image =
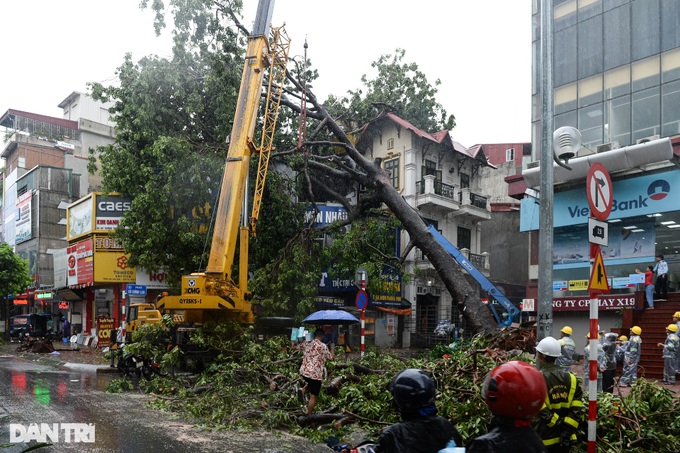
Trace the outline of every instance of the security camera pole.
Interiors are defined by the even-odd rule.
[[[554,175],[553,170],[553,151],[552,136],[554,123],[553,118],[553,98],[552,93],[553,85],[552,62],[553,56],[552,9],[552,0],[541,0],[541,71],[540,76],[542,80],[541,88],[542,108],[541,112],[542,124],[540,155],[539,242],[537,321],[537,342],[552,334],[553,312],[553,194]]]

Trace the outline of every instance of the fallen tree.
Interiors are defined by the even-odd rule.
[[[433,377],[438,388],[437,405],[440,415],[450,419],[467,442],[486,432],[490,416],[481,394],[481,387],[488,372],[497,364],[510,360],[533,361],[532,353],[515,348],[524,341],[526,332],[513,329],[489,339],[480,337],[455,343],[453,347],[441,346],[415,357],[397,356],[381,351],[369,351],[361,362],[337,349],[335,362],[327,364],[328,376],[318,401],[317,412],[309,417],[305,415],[305,403],[298,400],[294,386],[302,384],[299,373],[301,353],[290,349],[288,338],[273,338],[263,342],[254,341],[251,330],[240,332],[229,340],[225,340],[226,327],[217,326],[210,335],[221,335],[221,349],[217,360],[200,374],[173,378],[157,378],[140,386],[153,397],[151,407],[182,413],[201,425],[215,428],[282,429],[320,441],[329,436],[347,437],[349,430],[360,429],[368,439],[375,439],[385,426],[399,421],[399,416],[392,404],[389,383],[399,370],[410,367],[423,369]],[[676,416],[680,404],[670,391],[640,378],[628,396],[622,398],[600,393],[599,399],[598,434],[602,451],[634,453],[646,451],[670,452],[680,450],[680,438],[674,435],[680,427],[680,421]],[[500,337],[512,350],[489,347]],[[111,386],[120,389],[130,387],[116,382]],[[585,429],[586,413],[581,426]]]

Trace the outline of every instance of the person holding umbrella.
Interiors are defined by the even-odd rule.
[[[314,333],[314,339],[297,345],[293,342],[293,348],[302,350],[304,354],[300,372],[305,383],[305,386],[299,390],[298,395],[302,401],[306,392],[310,394],[309,401],[307,407],[307,416],[312,414],[321,388],[321,384],[323,379],[326,360],[334,360],[334,354],[322,341],[324,334],[323,329],[317,328]]]

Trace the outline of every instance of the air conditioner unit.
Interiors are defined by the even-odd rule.
[[[599,145],[596,148],[596,153],[600,153],[612,150],[612,149],[616,149],[620,148],[620,143],[617,141]]]
[[[639,139],[637,139],[635,143],[638,144],[643,144],[652,141],[661,139],[659,135],[653,135],[651,136],[646,137]]]
[[[537,168],[540,167],[540,161],[535,161],[527,163],[527,169],[533,168]]]

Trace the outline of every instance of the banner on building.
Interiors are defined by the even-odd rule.
[[[147,290],[155,290],[153,289],[162,290],[170,288],[167,282],[168,276],[164,269],[160,269],[158,272],[149,272],[142,268],[138,268],[136,271],[136,284],[146,286]]]
[[[32,201],[32,191],[29,191],[18,197],[16,204],[17,211],[15,221],[15,245],[31,239],[32,237],[32,225],[31,227],[32,219],[31,213]]]
[[[121,252],[99,252],[94,255],[94,280],[98,283],[131,283],[136,282],[136,269],[128,265],[129,256]]]
[[[599,310],[616,310],[628,308],[634,308],[636,303],[636,298],[634,294],[614,295],[601,295],[599,297]],[[590,297],[553,298],[553,311],[557,312],[564,311],[588,311],[590,306]]]
[[[70,241],[84,235],[91,233],[93,229],[92,194],[74,203],[67,207],[67,239]]]
[[[66,248],[67,262],[67,283],[70,288],[78,288],[92,285],[94,280],[94,260],[93,243],[92,239],[88,239]]]
[[[53,260],[53,286],[58,289],[66,287],[68,283],[67,276],[67,248],[55,249],[52,254]]]
[[[106,195],[95,193],[95,231],[108,231],[115,230],[118,226],[121,218],[124,216],[125,212],[131,209],[132,199],[113,194]]]
[[[310,206],[308,210],[305,213],[305,222],[310,223],[313,219],[315,228],[321,227],[329,225],[334,222],[346,220],[348,214],[346,209],[341,205],[329,205],[317,204],[318,211],[315,217],[315,212],[313,206]]]

